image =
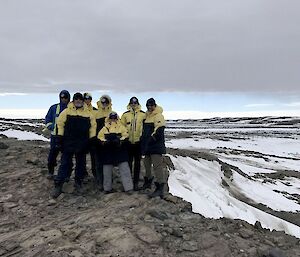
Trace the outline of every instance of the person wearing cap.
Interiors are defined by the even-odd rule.
[[[85,165],[86,164],[85,160],[86,150],[91,140],[95,139],[96,133],[96,124],[95,119],[91,112],[86,107],[82,93],[74,93],[73,100],[63,112],[59,116],[57,121],[58,135],[57,145],[62,149],[61,163],[58,172],[58,174],[55,178],[54,188],[51,193],[52,198],[57,198],[62,192],[62,186],[68,176],[73,157],[75,155],[76,166],[75,169],[75,191],[80,192],[84,175]]]
[[[156,190],[148,196],[153,197],[159,196],[160,198],[164,198],[164,186],[167,180],[166,175],[166,171],[164,165],[163,156],[166,152],[164,132],[165,126],[165,121],[164,117],[162,113],[163,111],[162,107],[158,106],[153,98],[149,98],[146,103],[147,110],[146,114],[146,118],[143,125],[143,130],[141,140],[141,147],[142,155],[144,155],[144,164],[146,172],[146,176],[144,178],[144,184],[142,189],[151,189],[151,185],[153,180],[151,173],[152,165],[153,168],[155,179]]]
[[[49,109],[45,118],[45,123],[46,129],[50,130],[51,132],[50,145],[50,149],[48,157],[48,174],[47,178],[49,179],[53,179],[54,177],[54,170],[56,165],[56,160],[59,153],[59,149],[55,147],[56,143],[55,141],[57,133],[57,120],[59,115],[63,110],[67,108],[67,106],[70,101],[70,93],[66,90],[62,90],[59,94],[59,103],[52,105]]]
[[[83,94],[84,99],[84,103],[87,105],[87,109],[93,113],[95,113],[97,110],[97,108],[92,105],[92,95],[89,93],[87,92]]]
[[[96,150],[94,145],[90,145],[88,150],[90,154],[91,161],[91,165],[92,173],[95,179],[96,179],[96,163],[95,158]],[[94,115],[96,114],[97,108],[95,108],[92,104],[92,95],[89,93],[87,92],[83,94],[84,99],[84,103],[86,104],[88,110]],[[85,177],[89,176],[88,175],[87,171],[85,171]]]
[[[129,165],[133,176],[134,192],[139,190],[138,184],[140,176],[141,154],[141,149],[140,140],[142,133],[143,123],[145,119],[145,112],[141,110],[141,106],[138,101],[137,97],[131,97],[127,106],[128,111],[124,112],[121,118],[122,124],[127,128],[129,135],[129,147],[128,151],[129,157]],[[134,169],[133,166],[133,161],[134,163]]]
[[[98,110],[95,113],[95,117],[97,125],[96,130],[96,135],[98,135],[99,131],[104,127],[105,121],[108,116],[111,111],[112,113],[112,101],[110,96],[106,95],[102,95],[97,103]],[[96,167],[96,183],[98,187],[98,188],[101,192],[103,189],[103,165],[101,156],[103,152],[103,146],[99,144],[96,144],[96,153],[95,157]]]
[[[104,127],[100,130],[97,136],[102,143],[104,149],[102,154],[103,166],[103,185],[105,193],[109,193],[112,192],[112,174],[114,166],[118,166],[123,186],[125,192],[132,191],[133,189],[133,184],[132,180],[129,166],[128,161],[128,153],[126,143],[128,140],[128,133],[127,129],[123,126],[116,112],[111,112],[106,120]]]

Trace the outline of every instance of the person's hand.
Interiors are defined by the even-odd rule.
[[[121,140],[121,145],[125,146],[129,145],[129,141],[128,138],[123,139],[125,140]]]
[[[118,146],[120,146],[121,140],[120,142],[120,138],[116,137],[116,138],[112,140],[113,145]]]
[[[60,136],[58,135],[54,137],[55,141],[55,148],[58,150],[62,150],[63,146],[63,136]]]

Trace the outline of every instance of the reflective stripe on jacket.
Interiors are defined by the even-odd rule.
[[[50,107],[47,114],[45,118],[45,122],[46,126],[51,132],[52,135],[56,135],[57,133],[57,120],[59,115],[62,111],[66,109],[67,105],[63,105],[59,103],[57,104],[55,104]]]

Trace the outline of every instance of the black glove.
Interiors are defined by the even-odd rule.
[[[120,146],[120,142],[121,144],[120,139],[120,138],[117,137],[115,138],[111,141],[114,146]]]
[[[63,146],[63,136],[55,136],[55,148],[58,150],[62,150]]]
[[[128,146],[129,145],[129,141],[128,138],[123,139],[125,140],[121,140],[121,145],[124,146]]]

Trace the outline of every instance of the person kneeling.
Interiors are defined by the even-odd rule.
[[[103,185],[105,193],[109,193],[112,192],[112,174],[114,166],[118,166],[123,186],[125,192],[132,191],[133,189],[133,184],[130,170],[128,162],[128,151],[127,147],[128,141],[128,132],[126,128],[122,125],[116,112],[111,112],[106,120],[104,127],[100,130],[97,137],[102,143],[104,148],[102,156],[103,160]]]

